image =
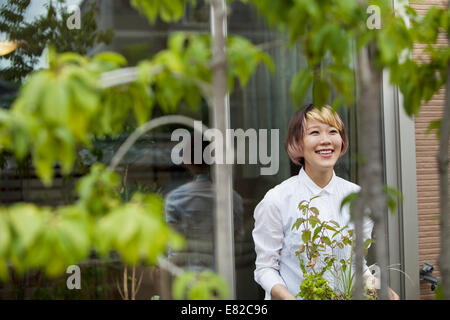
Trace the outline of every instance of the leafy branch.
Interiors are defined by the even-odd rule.
[[[315,207],[311,205],[311,201],[320,196],[314,196],[309,201],[304,200],[299,203],[298,208],[303,215],[295,221],[290,231],[296,229],[301,231],[301,235],[302,243],[296,253],[300,263],[300,268],[303,273],[303,278],[298,295],[303,298],[312,300],[321,299],[329,300],[332,299],[350,299],[352,294],[353,280],[354,276],[352,272],[353,231],[346,226],[341,227],[338,222],[333,220],[327,221],[321,221],[319,210]],[[334,277],[338,285],[333,290],[324,276],[327,271]],[[350,248],[350,257],[339,259],[340,255],[335,251],[340,250],[346,252],[345,248]],[[366,249],[373,240],[369,239],[365,242]],[[342,289],[338,286],[342,283]]]

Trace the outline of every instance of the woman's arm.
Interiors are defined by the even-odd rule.
[[[396,292],[394,291],[389,287],[388,289],[389,297],[390,300],[400,300],[400,298]]]
[[[283,246],[283,226],[280,211],[273,194],[269,191],[261,202],[256,207],[254,213],[255,225],[252,234],[255,245],[256,259],[255,263],[256,267],[254,274],[256,282],[268,293],[274,298],[286,297],[284,290],[287,290],[286,285],[279,272],[280,266],[280,252]],[[278,285],[285,289],[273,289]],[[276,296],[279,292],[279,296],[273,297],[272,290]]]
[[[284,285],[280,284],[275,284],[277,285],[274,285],[270,292],[272,299],[277,300],[296,300],[296,299],[287,289]]]

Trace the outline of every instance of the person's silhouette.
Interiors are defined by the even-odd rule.
[[[203,161],[197,164],[194,163],[194,150],[193,135],[191,135],[191,139],[189,139],[190,163],[183,164],[193,177],[192,181],[182,185],[168,193],[165,200],[165,208],[166,220],[172,227],[186,238],[187,242],[187,247],[181,251],[169,251],[169,259],[177,265],[191,270],[214,269],[214,235],[215,231],[214,216],[214,186],[210,177],[210,166]],[[233,209],[235,236],[241,237],[243,232],[243,205],[241,196],[233,190]],[[209,142],[203,140],[202,149],[202,154]]]

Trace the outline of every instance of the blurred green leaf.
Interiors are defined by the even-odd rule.
[[[228,299],[228,288],[225,281],[219,276],[208,270],[203,271],[203,272],[196,274],[192,272],[186,272],[176,278],[173,285],[173,294],[175,299],[180,300],[188,299],[195,300]]]
[[[314,78],[313,83],[313,94],[314,104],[319,106],[323,106],[327,104],[331,92],[330,87],[327,80],[323,78],[320,76]]]
[[[442,120],[440,119],[438,120],[431,121],[427,129],[426,133],[429,134],[431,131],[436,130],[436,137],[439,141],[440,137],[440,132],[441,124]]]
[[[313,77],[313,72],[308,67],[295,75],[291,83],[290,90],[291,97],[295,105],[302,105],[303,101],[306,96],[307,92],[310,87],[312,83]]]

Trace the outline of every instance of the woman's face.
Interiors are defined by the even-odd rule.
[[[313,120],[306,120],[306,133],[303,139],[303,155],[305,162],[305,170],[313,170],[317,172],[320,172],[333,170],[335,164],[340,157],[343,141],[338,129],[319,121]]]

